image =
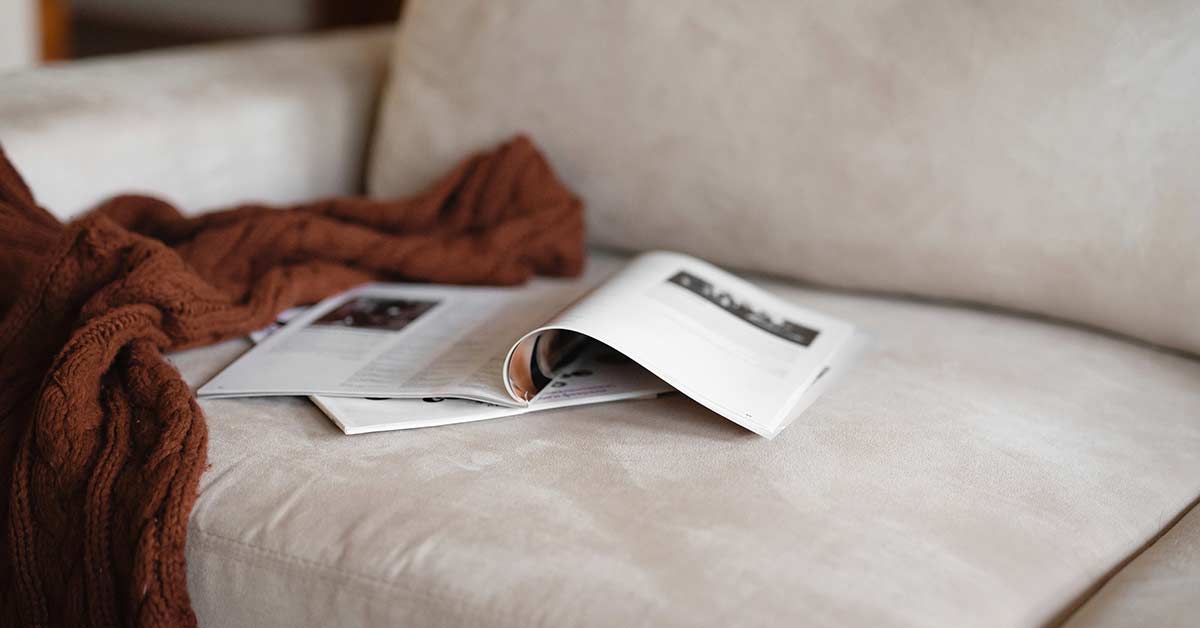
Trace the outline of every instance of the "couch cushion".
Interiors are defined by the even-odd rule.
[[[545,0],[412,1],[401,27],[370,168],[370,191],[385,195],[414,192],[464,154],[520,131],[531,132],[563,176],[588,201],[593,242],[634,249],[681,249],[723,264],[836,285],[966,299],[1068,318],[1200,353],[1200,284],[1196,248],[1200,238],[1200,178],[1193,175],[1200,146],[1200,15],[1192,1],[991,0],[959,3],[897,0],[759,2],[622,0],[576,4]]]
[[[345,437],[310,403],[302,399],[203,400],[210,431],[210,462],[191,521],[188,551],[190,590],[204,626],[620,626],[840,625],[908,626],[917,625],[1034,626],[1059,614],[1200,494],[1200,362],[1101,334],[993,312],[809,290],[776,283],[767,286],[794,301],[854,320],[876,339],[858,367],[773,442],[762,439],[680,397],[603,405],[465,425]],[[191,382],[201,382],[246,348],[240,341],[174,356]]]
[[[1117,573],[1065,623],[1064,628],[1122,628],[1134,626],[1153,626],[1157,628],[1195,628],[1200,615],[1200,510],[1193,506],[1192,511]]]

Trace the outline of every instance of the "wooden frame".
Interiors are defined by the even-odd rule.
[[[70,58],[70,11],[66,0],[39,0],[40,52],[42,61],[56,61]]]

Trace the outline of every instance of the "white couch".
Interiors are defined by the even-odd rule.
[[[209,462],[190,524],[187,556],[190,594],[202,626],[1042,626],[1196,625],[1200,601],[1200,512],[1191,510],[1200,494],[1200,361],[1194,356],[1062,322],[988,308],[808,287],[777,278],[755,279],[788,299],[850,319],[875,336],[873,348],[851,374],[773,442],[755,437],[680,397],[615,404],[458,426],[346,438],[305,399],[204,400],[210,435]],[[278,202],[361,191],[373,117],[389,55],[390,31],[373,30],[97,60],[0,77],[0,139],[43,203],[66,218],[110,193],[151,189],[194,211],[249,199]],[[172,356],[187,379],[197,386],[249,346],[236,341]]]

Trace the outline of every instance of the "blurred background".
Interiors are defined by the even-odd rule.
[[[0,0],[0,71],[13,70],[53,61],[273,34],[291,34],[396,20],[403,0]]]

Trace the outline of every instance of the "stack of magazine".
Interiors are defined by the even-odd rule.
[[[774,437],[800,414],[852,363],[864,343],[850,323],[787,303],[706,262],[678,253],[652,252],[623,263],[606,257],[592,259],[584,276],[573,280],[537,279],[522,287],[502,288],[407,284],[368,284],[282,317],[279,326],[254,334],[257,344],[197,391],[202,397],[308,396],[347,434],[425,427],[506,417],[541,410],[682,393],[714,412],[764,437]]]

